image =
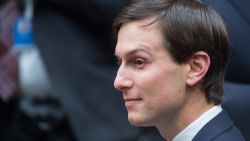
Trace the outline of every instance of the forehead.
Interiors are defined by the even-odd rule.
[[[120,30],[118,34],[118,38],[116,48],[115,54],[117,54],[119,55],[126,51],[133,50],[136,48],[141,47],[146,47],[146,49],[153,50],[157,51],[163,47],[163,37],[161,33],[160,29],[157,23],[158,22],[153,23],[151,22],[155,19],[153,18],[148,18],[142,20],[130,22],[123,25]]]
[[[161,35],[159,27],[157,23],[158,22],[152,22],[156,19],[154,18],[147,18],[145,19],[139,20],[126,23],[122,25],[119,31],[118,36],[118,41],[121,38],[136,39],[136,40],[146,38],[144,37],[151,36],[157,36]],[[135,36],[138,38],[135,38],[132,36],[129,35],[141,35],[139,36]],[[143,37],[142,35],[143,32]],[[125,36],[128,35],[130,36]]]

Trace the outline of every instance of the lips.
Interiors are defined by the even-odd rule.
[[[128,108],[132,107],[136,105],[142,101],[142,98],[124,98],[126,108],[127,107]]]

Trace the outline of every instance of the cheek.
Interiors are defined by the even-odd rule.
[[[163,70],[162,68],[162,71],[157,70],[156,73],[146,76],[145,75],[145,80],[140,84],[145,87],[142,88],[144,98],[148,104],[157,106],[164,105],[172,104],[180,102],[184,98],[185,94],[185,80],[181,72],[176,69],[170,70]]]

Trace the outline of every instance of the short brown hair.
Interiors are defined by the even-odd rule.
[[[202,3],[198,0],[134,0],[130,6],[124,8],[114,21],[113,25],[115,30],[117,33],[122,25],[126,23],[151,17],[155,17],[157,19],[153,22],[157,22],[166,41],[166,47],[169,51],[174,59],[178,63],[185,63],[194,52],[202,51],[206,52],[210,57],[211,64],[207,73],[204,78],[201,89],[205,92],[207,101],[216,105],[221,103],[224,91],[223,88],[224,77],[229,58],[229,37],[223,20],[217,12],[212,8]]]

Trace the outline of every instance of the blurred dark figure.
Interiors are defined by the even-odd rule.
[[[19,74],[19,68],[20,66],[17,53],[14,49],[14,43],[13,39],[14,31],[13,27],[14,23],[19,16],[21,16],[21,1],[15,0],[0,0],[0,127],[1,125],[0,134],[0,139],[6,141],[45,141],[43,140],[52,141],[73,141],[74,138],[70,129],[69,125],[68,120],[59,102],[56,98],[53,98],[51,94],[46,93],[41,97],[35,97],[27,95],[21,95],[20,91]]]
[[[250,41],[250,8],[249,10],[250,1],[248,0],[201,0],[204,2],[214,7],[223,17],[228,27],[232,47],[231,50],[231,57],[229,66],[227,72],[226,79],[227,83],[225,83],[225,95],[224,102],[222,106],[226,109],[234,121],[236,126],[239,128],[245,137],[246,140],[250,140],[250,103],[249,105],[250,97],[250,58],[249,60],[250,53],[250,49],[249,45]]]
[[[58,98],[62,104],[71,123],[75,137],[79,141],[137,141],[162,140],[155,129],[147,128],[144,129],[132,127],[128,122],[127,117],[127,112],[124,107],[122,97],[113,87],[113,82],[117,68],[113,56],[115,44],[115,39],[113,35],[112,24],[113,19],[123,6],[127,5],[131,1],[125,0],[121,1],[113,0],[104,1],[100,0],[76,0],[72,1],[60,0],[37,0],[34,18],[34,30],[37,43],[48,69],[51,80]]]

